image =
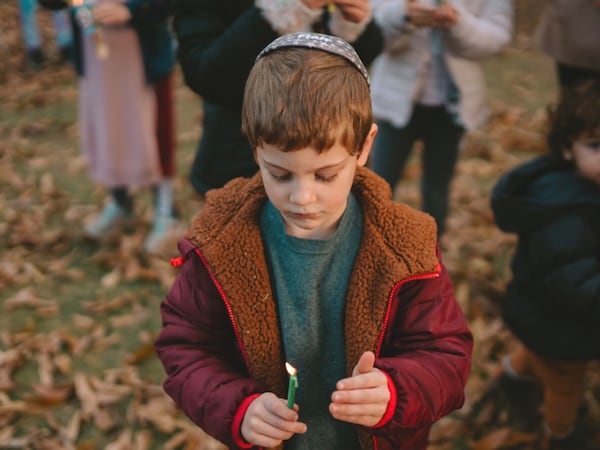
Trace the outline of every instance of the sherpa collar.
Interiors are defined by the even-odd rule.
[[[209,192],[203,209],[193,222],[186,237],[202,252],[212,273],[222,289],[239,330],[250,374],[267,388],[280,396],[285,397],[286,380],[277,313],[259,227],[259,213],[267,198],[258,173],[251,179],[234,179],[223,188]],[[351,277],[347,298],[345,325],[347,370],[349,374],[362,353],[367,350],[376,351],[379,337],[384,324],[390,293],[395,284],[409,277],[434,272],[438,264],[436,253],[436,228],[432,218],[403,204],[393,202],[388,185],[368,169],[358,168],[353,188],[364,213],[364,235]]]

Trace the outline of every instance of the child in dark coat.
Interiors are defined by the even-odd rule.
[[[577,417],[584,389],[584,378],[589,361],[600,358],[600,81],[591,80],[563,92],[560,102],[551,115],[549,138],[550,153],[511,170],[497,184],[492,195],[492,206],[497,224],[503,231],[518,234],[518,243],[512,264],[513,278],[508,287],[503,304],[503,318],[520,343],[504,362],[504,370],[496,384],[504,386],[505,391],[522,396],[528,389],[531,394],[540,386],[543,394],[543,448],[571,450],[587,448],[583,434],[578,427]]]

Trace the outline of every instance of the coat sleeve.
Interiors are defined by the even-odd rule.
[[[131,21],[133,24],[146,25],[152,25],[166,22],[168,17],[169,11],[167,0],[127,0],[124,4],[129,10],[132,16]]]
[[[191,2],[187,0],[173,0],[173,28],[178,41],[178,57],[186,83],[194,92],[210,102],[235,106],[241,105],[246,80],[257,54],[269,43],[278,36],[262,15],[259,9],[252,5],[235,18],[227,17],[218,9],[206,0]]]
[[[410,282],[400,288],[393,314],[394,319],[387,333],[380,357],[376,363],[377,367],[386,372],[393,379],[397,393],[396,413],[386,425],[375,431],[394,443],[396,448],[405,448],[403,442],[418,430],[427,430],[436,421],[464,404],[464,388],[470,372],[473,339],[463,314],[454,296],[454,288],[444,266],[439,277],[423,281]]]
[[[583,318],[594,323],[600,323],[600,256],[599,252],[600,242],[597,232],[591,224],[579,215],[566,215],[542,228],[527,239],[527,253],[531,262],[532,272],[530,281],[532,289],[536,292],[536,298],[545,303],[538,306],[549,308],[561,316],[576,319]]]
[[[259,52],[279,35],[257,7],[252,5],[238,13],[229,11],[226,15],[224,6],[217,6],[216,0],[170,0],[173,14],[173,28],[178,41],[178,57],[186,83],[194,92],[210,102],[224,105],[241,106],[245,82]],[[382,39],[379,30],[372,21],[353,44],[360,57],[368,65],[382,49]]]
[[[359,37],[355,41],[351,43],[354,48],[361,59],[366,66],[369,66],[373,61],[382,51],[384,42],[382,33],[380,28],[373,19],[372,19]]]
[[[464,6],[463,2],[457,1],[452,3],[458,12],[459,18],[457,24],[447,32],[445,43],[453,55],[469,59],[477,59],[491,56],[497,53],[510,42],[512,37],[513,21],[513,0],[485,0],[484,5],[480,12],[474,13]]]
[[[161,304],[162,328],[155,344],[156,351],[167,375],[163,388],[177,405],[192,421],[209,434],[231,448],[237,448],[232,437],[231,429],[235,414],[242,403],[248,396],[262,391],[259,385],[248,376],[235,335],[224,304],[199,258],[192,252],[183,265],[171,289]]]
[[[407,25],[407,8],[405,0],[372,0],[373,16],[387,42],[391,42],[404,36],[409,28]]]

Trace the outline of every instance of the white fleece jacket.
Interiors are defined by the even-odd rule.
[[[457,10],[459,17],[457,24],[449,30],[444,32],[444,56],[452,78],[460,93],[458,112],[463,125],[468,129],[476,128],[487,119],[488,111],[485,80],[478,60],[496,54],[511,40],[513,20],[513,0],[446,0]],[[414,102],[423,86],[430,60],[430,29],[413,27],[406,20],[406,0],[372,0],[373,14],[384,35],[385,45],[383,53],[375,59],[371,68],[371,86],[374,116],[378,119],[386,120],[398,127],[404,127],[410,118]],[[420,0],[422,4],[434,5],[436,0]]]

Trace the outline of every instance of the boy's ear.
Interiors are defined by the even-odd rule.
[[[357,164],[359,166],[364,166],[367,164],[368,158],[374,142],[375,137],[377,133],[378,129],[377,124],[373,123],[369,132],[366,138],[360,153],[358,157]]]

